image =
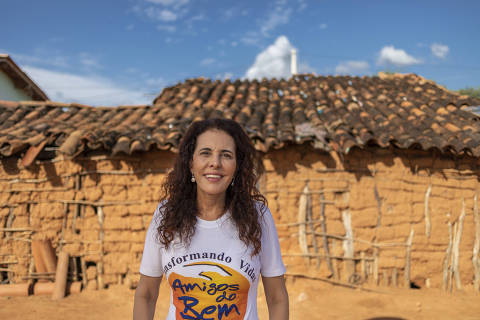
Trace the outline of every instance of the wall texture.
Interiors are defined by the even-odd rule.
[[[28,95],[25,91],[15,87],[14,83],[12,81],[9,76],[2,71],[0,71],[0,99],[5,100],[21,101],[32,100],[32,97]]]
[[[459,159],[424,151],[372,148],[364,150],[354,149],[347,155],[340,156],[336,153],[323,153],[306,146],[291,146],[266,154],[265,161],[267,173],[258,185],[266,196],[275,219],[288,272],[355,284],[366,282],[401,286],[464,287],[472,286],[475,280],[474,249],[479,236],[477,201],[479,188],[478,159],[470,158]],[[0,167],[0,281],[21,282],[35,271],[31,251],[31,240],[50,239],[55,249],[68,251],[72,257],[72,275],[92,289],[119,283],[131,285],[138,281],[138,271],[146,230],[161,193],[162,180],[172,164],[175,155],[164,150],[131,157],[90,156],[72,161],[60,159],[37,162],[28,169],[22,169],[18,158],[2,159]]]

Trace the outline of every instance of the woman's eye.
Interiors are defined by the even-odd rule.
[[[231,159],[232,157],[232,155],[228,153],[224,154],[224,157],[228,159]]]

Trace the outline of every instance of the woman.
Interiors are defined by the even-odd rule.
[[[167,319],[257,319],[257,286],[261,275],[266,297],[270,319],[288,319],[288,297],[283,276],[285,271],[281,256],[277,234],[271,214],[265,204],[266,200],[256,188],[256,183],[264,169],[262,163],[248,137],[235,121],[223,119],[211,119],[192,123],[182,140],[174,168],[168,175],[164,187],[164,197],[158,206],[148,230],[140,270],[141,276],[135,293],[134,310],[134,319],[153,319],[160,283],[164,275],[171,287],[171,302]]]

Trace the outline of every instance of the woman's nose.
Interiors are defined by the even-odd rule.
[[[220,167],[221,165],[221,161],[220,156],[213,156],[211,159],[211,166],[214,167]]]

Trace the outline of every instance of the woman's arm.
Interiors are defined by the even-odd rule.
[[[269,319],[274,320],[289,320],[289,305],[288,294],[286,288],[284,276],[283,276],[271,277],[262,277],[262,280],[266,297],[267,304],[269,313]]]
[[[156,303],[158,296],[159,288],[162,278],[163,277],[149,277],[141,274],[139,282],[137,286],[134,299],[133,320],[152,320],[154,317]]]

